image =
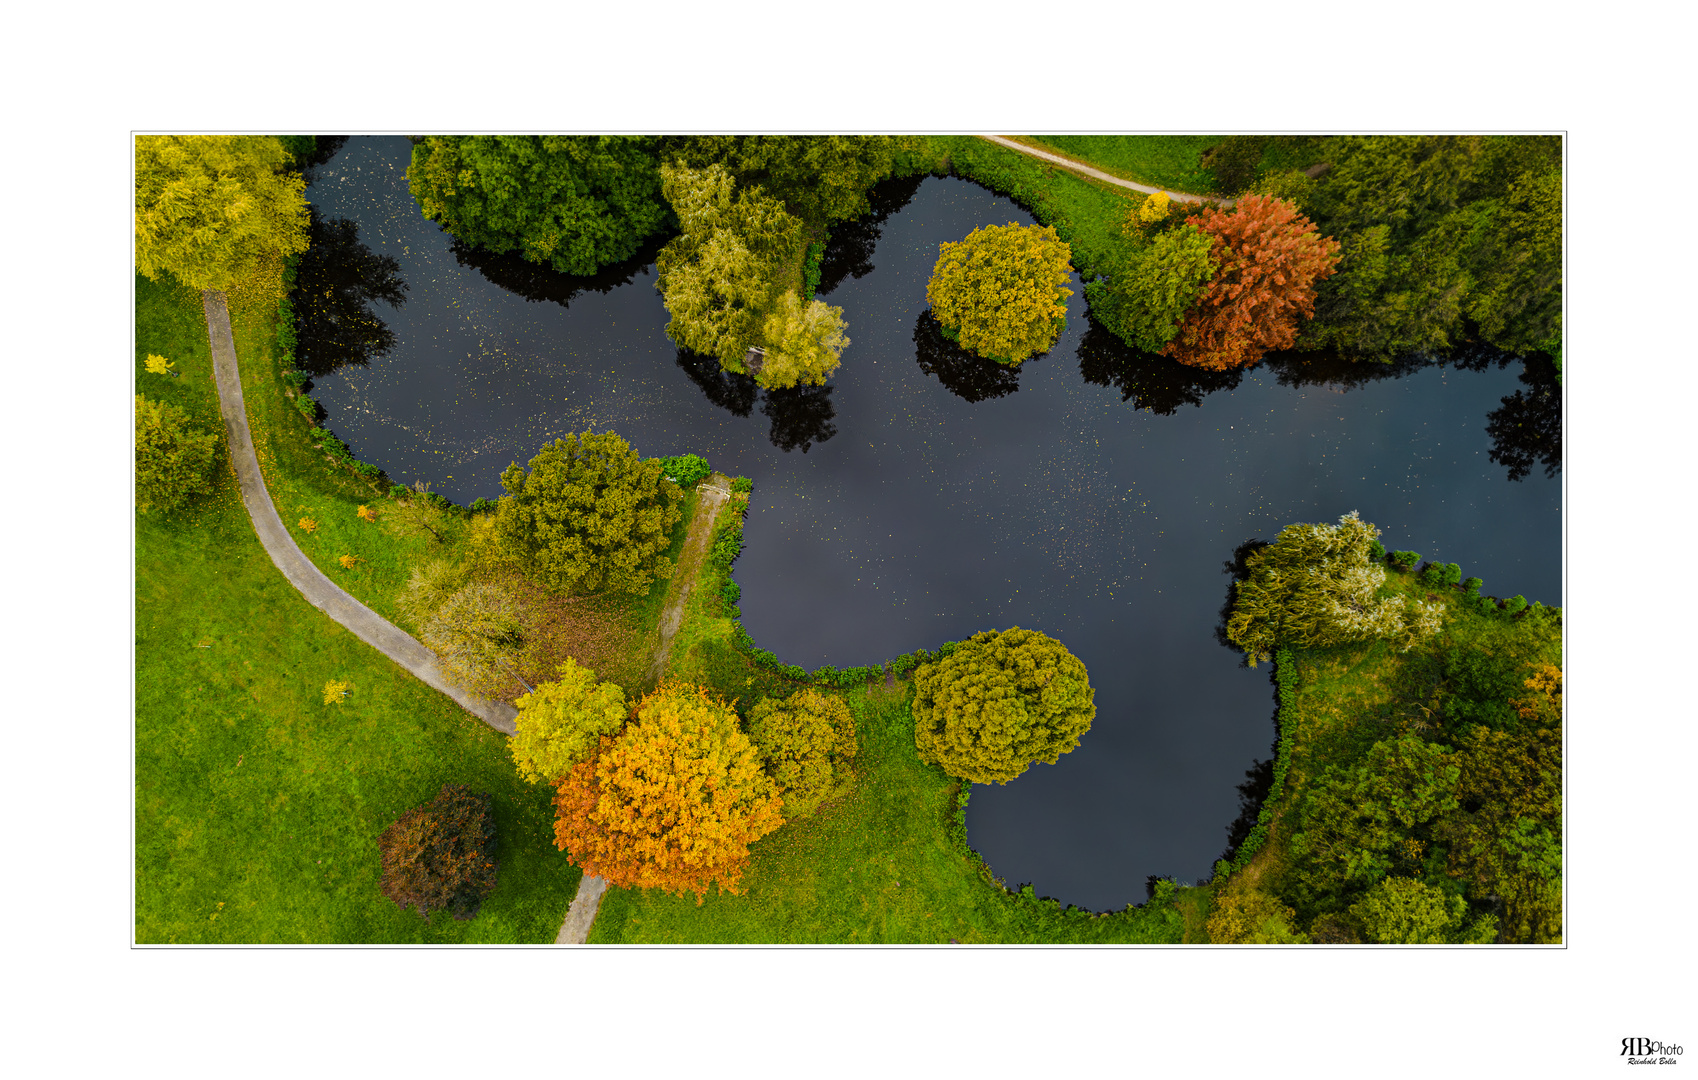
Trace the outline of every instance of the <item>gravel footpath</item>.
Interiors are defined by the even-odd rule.
[[[1211,203],[1229,207],[1237,200],[1191,194],[1145,185],[1110,175],[1082,163],[1020,143],[1005,137],[990,135],[980,136],[996,144],[1117,186],[1150,194],[1165,191],[1174,201],[1186,203]]]

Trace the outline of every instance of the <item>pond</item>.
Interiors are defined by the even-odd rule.
[[[738,571],[746,629],[785,663],[871,665],[908,651],[1015,624],[1057,636],[1088,666],[1099,713],[1079,749],[1004,786],[975,786],[968,814],[969,839],[1003,881],[1097,911],[1143,902],[1150,875],[1204,878],[1225,846],[1247,770],[1271,754],[1273,694],[1267,666],[1251,672],[1215,637],[1235,547],[1296,521],[1329,521],[1352,509],[1381,527],[1385,545],[1459,563],[1491,593],[1561,605],[1561,484],[1555,461],[1551,372],[1502,355],[1329,371],[1288,358],[1218,377],[1133,355],[1089,323],[1076,279],[1067,329],[1051,351],[1013,372],[973,362],[927,330],[925,288],[939,245],[983,225],[1034,220],[1009,200],[960,179],[927,178],[881,184],[874,218],[836,230],[821,296],[844,310],[851,342],[831,386],[769,395],[673,347],[648,252],[594,279],[569,279],[516,260],[466,251],[420,214],[403,180],[411,148],[404,138],[355,138],[315,174],[308,195],[321,215],[351,219],[374,254],[393,257],[409,291],[402,306],[375,308],[394,338],[389,350],[315,381],[331,429],[401,483],[421,479],[457,502],[500,495],[499,471],[567,432],[613,428],[647,455],[699,452],[718,470],[755,481]]]

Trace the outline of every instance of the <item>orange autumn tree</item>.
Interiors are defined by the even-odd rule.
[[[1313,316],[1316,283],[1335,273],[1341,247],[1336,240],[1320,236],[1314,224],[1287,201],[1266,196],[1248,195],[1239,200],[1233,212],[1211,209],[1186,219],[1215,241],[1210,256],[1218,269],[1187,314],[1177,334],[1161,351],[1182,363],[1209,370],[1223,370],[1251,365],[1270,351],[1295,344],[1298,318]]]
[[[582,870],[622,887],[659,888],[672,893],[695,892],[700,903],[710,883],[736,894],[749,853],[748,845],[782,825],[782,800],[731,706],[710,696],[704,687],[680,683],[664,683],[634,706],[632,721],[616,736],[602,736],[597,754],[573,767],[557,784],[555,846],[569,851]]]

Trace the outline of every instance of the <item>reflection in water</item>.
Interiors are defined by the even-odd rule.
[[[489,282],[533,302],[552,301],[566,308],[574,298],[587,291],[605,294],[630,283],[656,261],[656,255],[670,237],[664,235],[651,238],[629,259],[604,267],[593,275],[577,276],[558,272],[549,265],[530,262],[516,252],[496,253],[453,239],[451,249],[458,264],[476,269]]]
[[[309,183],[314,179],[310,171],[329,162],[350,138],[346,135],[317,135],[315,139],[315,149],[312,155],[300,163]]]
[[[755,380],[751,376],[725,371],[716,358],[695,353],[680,347],[676,353],[676,363],[711,403],[740,417],[750,416],[758,390]]]
[[[1019,369],[1003,365],[969,352],[943,335],[941,326],[928,308],[917,317],[913,335],[917,361],[922,371],[937,378],[947,390],[970,403],[1011,395],[1018,389]]]
[[[1246,780],[1238,786],[1240,811],[1238,817],[1227,827],[1228,841],[1219,859],[1230,861],[1236,856],[1239,846],[1245,841],[1256,824],[1264,801],[1271,790],[1274,770],[1274,758],[1271,754],[1266,760],[1257,759],[1245,773]],[[1277,753],[1277,736],[1275,745]]]
[[[1216,391],[1237,389],[1242,377],[1242,369],[1212,371],[1191,367],[1165,357],[1140,351],[1124,343],[1111,332],[1092,320],[1077,349],[1082,375],[1087,382],[1119,389],[1123,400],[1158,415],[1173,415],[1181,405],[1199,406],[1207,395]]]
[[[1528,388],[1502,398],[1502,406],[1488,413],[1486,430],[1492,440],[1491,459],[1507,467],[1510,481],[1520,481],[1528,475],[1536,462],[1544,464],[1546,478],[1554,478],[1561,466],[1561,391],[1554,362],[1542,356],[1526,359],[1520,379]]]
[[[824,443],[838,433],[834,423],[835,409],[830,400],[832,386],[799,385],[788,389],[764,391],[761,412],[771,420],[769,439],[773,445],[786,452],[797,449],[806,453],[814,442]]]
[[[847,278],[862,278],[874,269],[871,259],[886,220],[907,205],[917,191],[924,175],[884,180],[869,192],[870,213],[854,220],[832,225],[821,265],[821,280],[816,289],[816,296],[822,296],[832,291]]]
[[[369,306],[376,300],[398,308],[406,299],[407,286],[399,274],[399,263],[391,256],[375,254],[359,240],[357,224],[343,218],[323,218],[310,206],[310,246],[297,263],[297,284],[294,301],[297,318],[296,366],[314,376],[323,376],[347,365],[363,365],[390,350],[395,336]]]

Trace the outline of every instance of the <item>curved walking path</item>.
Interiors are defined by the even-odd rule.
[[[1006,137],[991,135],[982,135],[981,137],[996,144],[1117,186],[1149,194],[1164,192],[1175,201],[1189,203],[1207,203],[1230,207],[1236,203],[1236,199],[1196,195],[1147,185],[1115,177],[1077,161],[1023,144]]]
[[[284,526],[267,491],[254,450],[244,404],[231,325],[223,293],[207,291],[203,298],[218,396],[232,462],[244,503],[260,540],[276,566],[310,603],[430,686],[441,691],[491,727],[508,735],[514,734],[517,711],[513,706],[472,695],[445,678],[432,651],[337,586],[305,556]]]

